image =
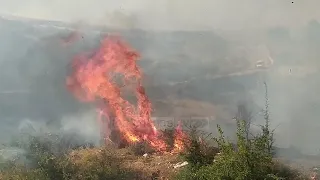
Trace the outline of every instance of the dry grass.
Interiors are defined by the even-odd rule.
[[[134,152],[129,148],[118,149],[112,148],[95,148],[93,149],[86,149],[78,150],[71,152],[68,156],[69,161],[75,166],[81,168],[80,171],[85,171],[86,169],[90,169],[95,166],[98,166],[97,162],[98,159],[108,161],[117,161],[119,168],[128,169],[133,172],[137,172],[138,179],[151,179],[149,178],[156,175],[162,179],[169,179],[178,171],[172,167],[173,165],[181,161],[177,155],[167,154],[151,154],[146,157],[134,155]]]

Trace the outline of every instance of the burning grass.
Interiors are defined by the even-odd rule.
[[[118,38],[114,37],[109,37],[102,41],[101,46],[89,56],[83,55],[78,56],[73,60],[72,73],[67,79],[67,85],[71,92],[79,99],[86,102],[93,102],[97,104],[102,130],[106,139],[110,139],[108,133],[114,128],[119,133],[121,142],[125,142],[129,144],[140,142],[147,142],[155,149],[161,153],[167,150],[166,144],[156,128],[151,118],[152,107],[144,88],[142,85],[142,79],[143,75],[140,69],[137,65],[137,61],[139,58],[139,54]],[[179,151],[182,149],[179,136],[185,136],[178,126],[177,131],[176,142],[174,151]],[[136,99],[136,104],[125,99],[123,91],[124,87],[126,91],[131,90]],[[111,122],[113,125],[111,130],[110,126]]]

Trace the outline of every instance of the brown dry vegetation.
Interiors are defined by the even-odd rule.
[[[95,167],[98,159],[105,159],[106,161],[110,161],[110,159],[114,159],[118,164],[120,169],[130,169],[130,171],[136,172],[137,177],[135,178],[142,179],[150,179],[153,174],[157,174],[162,179],[168,179],[174,175],[177,171],[173,167],[173,165],[180,161],[181,161],[177,155],[168,154],[149,154],[145,157],[139,155],[135,155],[133,151],[129,148],[118,149],[112,148],[95,148],[93,149],[86,149],[78,150],[71,152],[68,156],[68,160],[78,167],[80,172],[84,172],[88,169],[91,169]],[[105,158],[108,157],[108,159]]]
[[[87,148],[74,150],[60,158],[54,157],[48,158],[53,160],[55,165],[51,171],[56,172],[57,178],[61,179],[78,180],[86,179],[90,180],[109,179],[116,178],[114,179],[137,180],[148,180],[156,178],[166,180],[172,179],[178,170],[173,168],[174,165],[182,160],[177,154],[171,154],[167,153],[163,154],[150,154],[146,157],[140,155],[136,155],[134,150],[130,147],[121,149],[109,147],[102,147],[100,148]],[[46,175],[48,168],[44,171],[40,170],[41,168],[37,170],[29,170],[20,165],[17,165],[0,173],[0,180],[30,180],[35,178],[39,180],[48,180],[52,178]]]

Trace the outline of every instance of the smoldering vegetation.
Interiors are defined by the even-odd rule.
[[[216,124],[221,124],[230,138],[234,137],[235,123],[233,119],[237,111],[237,104],[245,101],[253,115],[253,129],[262,122],[263,118],[261,114],[264,104],[264,94],[263,81],[268,82],[270,103],[271,123],[275,129],[276,145],[282,148],[292,147],[306,153],[317,154],[320,146],[317,142],[319,121],[317,122],[319,101],[316,93],[320,87],[317,78],[319,67],[320,24],[316,21],[311,21],[308,25],[301,28],[291,29],[285,27],[267,28],[260,31],[226,31],[222,32],[204,31],[146,31],[137,29],[125,30],[85,27],[78,29],[74,26],[57,22],[9,20],[4,18],[0,22],[0,34],[1,40],[0,47],[0,90],[1,142],[9,142],[27,126],[28,132],[51,132],[60,134],[69,133],[81,134],[75,142],[81,141],[99,145],[99,128],[95,121],[93,106],[80,103],[67,91],[65,84],[65,79],[68,74],[72,58],[79,53],[85,52],[98,46],[100,39],[109,32],[117,32],[142,54],[140,64],[146,74],[144,82],[148,93],[153,103],[155,116],[162,117],[188,117],[192,116],[213,117],[206,130],[214,132]],[[267,70],[255,70],[257,60],[268,61],[271,56],[275,63]],[[69,44],[62,43],[74,32],[79,32],[79,36]]]

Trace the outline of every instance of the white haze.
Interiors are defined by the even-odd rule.
[[[304,25],[309,21],[313,19],[320,20],[320,13],[318,9],[320,2],[316,0],[243,0],[239,1],[233,0],[200,0],[196,1],[188,0],[156,0],[152,1],[146,0],[71,0],[66,1],[58,0],[51,1],[45,0],[29,0],[25,1],[15,0],[1,0],[0,12],[8,14],[13,14],[28,17],[52,20],[71,21],[84,21],[88,23],[116,26],[120,26],[126,28],[134,27],[143,29],[164,30],[179,30],[220,29],[262,28],[281,25],[283,26],[294,27]]]

